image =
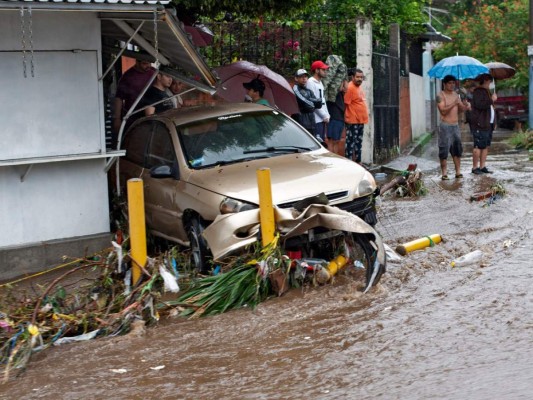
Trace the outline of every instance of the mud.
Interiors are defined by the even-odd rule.
[[[0,388],[0,398],[5,399],[300,399],[529,399],[533,390],[533,292],[530,288],[533,277],[532,258],[533,203],[531,197],[533,166],[526,153],[508,152],[489,156],[489,167],[496,172],[491,175],[475,176],[471,174],[468,154],[463,159],[463,180],[441,181],[439,172],[430,165],[423,177],[430,194],[418,199],[385,198],[379,210],[380,222],[377,227],[387,244],[394,248],[397,244],[439,232],[445,240],[436,246],[408,254],[399,262],[389,263],[387,272],[376,289],[362,295],[363,282],[341,274],[332,285],[301,290],[292,290],[281,297],[268,300],[254,310],[244,309],[198,320],[165,319],[158,325],[132,335],[61,346],[36,354],[26,371]],[[503,184],[509,193],[492,205],[468,200],[472,193],[487,190],[496,182]],[[483,264],[451,269],[452,259],[479,248],[484,254]]]

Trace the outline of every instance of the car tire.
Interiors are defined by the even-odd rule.
[[[210,256],[210,253],[206,242],[202,235],[204,228],[202,221],[198,218],[193,218],[187,226],[187,233],[190,243],[190,258],[191,264],[199,273],[206,274],[210,274],[211,267],[208,261]]]
[[[383,274],[386,270],[386,265],[377,265],[376,267],[377,252],[374,247],[372,239],[369,238],[369,235],[354,234],[353,236],[356,244],[360,246],[364,255],[364,264],[366,272],[366,279],[365,292],[370,285],[374,286],[378,284]]]

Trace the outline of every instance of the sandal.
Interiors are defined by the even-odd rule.
[[[448,175],[443,175],[441,178],[441,180],[449,180],[449,179]]]
[[[457,179],[463,178],[463,174],[459,173],[460,174],[456,174],[455,177]]]

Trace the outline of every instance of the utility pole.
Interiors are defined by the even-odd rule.
[[[529,44],[527,49],[529,60],[529,83],[528,120],[529,129],[533,129],[533,0],[529,0]]]

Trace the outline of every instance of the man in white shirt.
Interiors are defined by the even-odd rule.
[[[321,100],[323,106],[315,109],[314,114],[316,126],[316,132],[317,138],[323,142],[325,142],[326,132],[326,126],[330,119],[330,116],[326,106],[326,103],[323,83],[320,81],[327,75],[328,65],[321,61],[314,61],[311,66],[312,77],[307,80],[306,87],[313,93],[316,98]]]

